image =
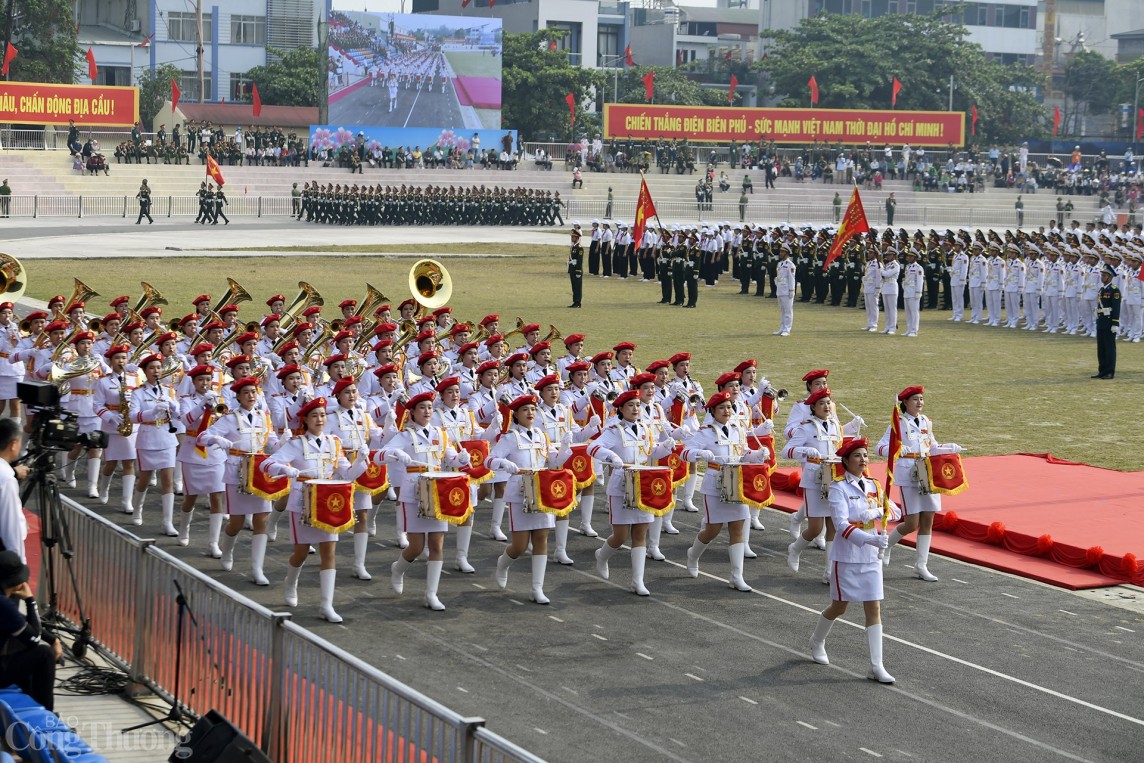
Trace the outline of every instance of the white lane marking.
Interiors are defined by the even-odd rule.
[[[1000,592],[1001,594],[1002,595],[1011,598],[1018,599],[1019,597],[1015,595],[1004,592]]]
[[[829,720],[825,720],[825,724],[826,723],[837,728],[842,728],[842,724]]]
[[[1072,612],[1062,609],[1058,609],[1058,613],[1059,612],[1072,616],[1078,616],[1076,613]]]
[[[704,682],[704,679],[691,673],[685,673],[684,675],[698,682]]]
[[[469,693],[468,690],[462,687],[458,686],[457,690],[463,693]]]
[[[636,655],[646,660],[651,661],[655,659],[653,657],[643,653],[637,651]]]
[[[403,128],[408,126],[409,121],[412,117],[416,104],[421,92],[420,88],[418,88],[413,102],[410,106],[410,109],[405,121],[402,126]]]
[[[955,582],[957,582],[963,584],[970,584],[966,581],[960,579],[954,578],[950,578]]]
[[[520,670],[524,672],[530,673],[533,672],[531,669],[525,666],[520,664],[516,664],[515,667]]]
[[[884,639],[910,647],[926,653],[1074,704],[1144,727],[1144,719],[1137,718],[1025,680],[939,651],[896,636],[884,634]],[[892,691],[898,691],[913,699],[974,722],[1063,756],[1078,760],[1085,760],[1039,741],[934,701],[895,687]],[[804,658],[805,654],[799,650],[767,640],[736,627],[688,610],[652,596],[652,601],[743,635]],[[754,588],[751,593],[776,601],[815,615],[819,615],[819,610]],[[864,631],[864,626],[840,617],[834,621]],[[700,575],[728,584],[729,580],[701,570]],[[666,563],[685,570],[685,565],[668,560]],[[831,666],[856,676],[860,674],[835,666]],[[584,575],[599,580],[586,572],[577,571]],[[620,584],[608,583],[616,587]]]
[[[486,586],[482,585],[478,583],[472,583],[472,585],[476,588],[480,590],[487,590]]]
[[[572,688],[565,686],[560,687],[562,688],[566,691],[574,695],[578,694],[578,692]]]
[[[1126,627],[1120,626],[1113,626],[1117,629],[1131,633],[1137,632],[1132,629]]]
[[[539,733],[543,735],[547,735],[549,733],[548,732],[538,727],[534,727],[534,730]]]
[[[817,727],[805,722],[800,720],[801,721],[795,721],[800,725],[811,730],[818,730]]]
[[[758,702],[754,700],[744,696],[741,696],[738,698],[752,705],[758,705],[759,703]]]
[[[486,652],[490,650],[486,647],[482,645],[474,643],[472,643],[471,646],[481,651]]]
[[[679,747],[686,748],[686,744],[678,740],[673,738],[669,738],[669,742],[670,741],[679,746]]]
[[[519,606],[524,606],[524,602],[519,600],[513,599],[509,599],[509,601]]]
[[[593,633],[594,634],[590,634],[595,638],[602,641],[607,641],[608,639],[602,635]]]
[[[403,656],[399,654],[395,654],[394,656],[398,659],[404,661],[407,659]]]
[[[860,747],[859,749],[864,752],[874,757],[880,758],[883,757],[881,754],[864,747]]]
[[[547,616],[552,620],[559,623],[563,623],[565,621],[560,618],[552,615]]]

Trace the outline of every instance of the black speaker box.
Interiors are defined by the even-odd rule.
[[[169,763],[270,763],[269,757],[219,713],[212,710],[202,717],[176,747],[168,759]]]

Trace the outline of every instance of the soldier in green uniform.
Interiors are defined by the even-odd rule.
[[[1116,341],[1119,331],[1121,296],[1120,291],[1115,282],[1117,274],[1113,266],[1105,265],[1101,271],[1102,287],[1098,293],[1096,323],[1096,333],[1098,364],[1098,373],[1091,378],[1100,379],[1113,379],[1115,374],[1116,358]]]
[[[581,234],[578,229],[574,229],[571,234],[571,243],[568,264],[568,271],[572,294],[572,303],[568,308],[580,308],[582,299],[583,268],[584,250],[580,243]]]

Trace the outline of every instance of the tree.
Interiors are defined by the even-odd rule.
[[[619,103],[647,103],[643,77],[653,68],[655,72],[654,102],[661,104],[700,106],[727,106],[726,90],[720,90],[702,87],[695,81],[687,77],[684,70],[673,67],[653,67],[637,66],[625,70],[618,75]],[[609,96],[613,95],[610,81],[604,92]]]
[[[1043,81],[1039,74],[1025,67],[1005,67],[989,59],[980,46],[968,40],[968,31],[962,24],[945,21],[940,17],[893,14],[869,19],[849,14],[823,14],[803,20],[795,30],[775,32],[775,45],[768,57],[755,65],[769,74],[778,93],[787,93],[783,106],[809,106],[808,79],[814,74],[820,91],[819,108],[891,109],[892,81],[895,76],[904,84],[895,106],[900,109],[949,110],[950,78],[954,79],[953,110],[967,112],[976,103],[980,114],[977,137],[979,141],[1011,142],[1045,134],[1044,111],[1032,94]]]
[[[250,69],[244,76],[258,86],[260,98],[263,104],[281,106],[317,106],[320,98],[319,87],[326,85],[319,77],[319,56],[317,50],[312,48],[300,48],[288,51],[280,51],[269,47],[268,52],[278,57],[277,61]]]
[[[145,69],[138,78],[140,121],[149,129],[153,129],[155,120],[159,117],[165,101],[169,99],[171,94],[171,81],[178,81],[181,76],[181,71],[175,66],[171,64],[162,64],[154,70]]]
[[[1072,55],[1065,67],[1063,89],[1067,99],[1064,120],[1065,129],[1070,132],[1077,133],[1080,127],[1079,118],[1090,111],[1099,114],[1107,114],[1112,110],[1119,84],[1116,75],[1116,64],[1095,51],[1082,50]]]
[[[76,73],[81,61],[76,41],[76,29],[72,0],[15,0],[12,26],[9,31],[7,14],[0,12],[0,48],[4,39],[10,39],[19,52],[10,69],[10,79],[21,81],[71,84],[76,81]],[[81,70],[86,73],[86,62]]]
[[[502,123],[505,128],[518,130],[526,140],[552,136],[571,138],[572,131],[569,126],[569,110],[565,97],[573,92],[579,105],[606,82],[604,73],[570,64],[567,52],[549,50],[549,43],[561,34],[552,30],[543,30],[535,33],[504,34],[502,69]],[[577,106],[576,131],[585,126],[582,107]]]

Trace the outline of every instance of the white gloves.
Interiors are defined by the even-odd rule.
[[[296,479],[301,474],[299,470],[292,466],[287,465],[281,468],[284,475],[292,479]]]
[[[390,450],[390,455],[398,462],[404,465],[409,465],[412,461],[411,455],[402,450],[396,449],[391,451]]]
[[[600,418],[597,414],[593,414],[587,423],[587,427],[597,427],[597,428],[601,426],[601,422]]]
[[[821,454],[817,449],[809,447],[797,447],[792,450],[793,455],[798,458],[820,458]]]
[[[882,517],[883,513],[882,511],[874,509],[868,509],[861,513],[860,518],[862,522],[868,522],[876,520]]]
[[[860,429],[864,427],[865,423],[864,419],[860,416],[855,416],[851,421],[851,423],[856,425]]]
[[[318,470],[313,468],[301,470],[294,469],[295,473],[294,477],[317,478],[318,476]]]
[[[511,475],[518,474],[520,471],[520,467],[514,462],[508,459],[505,459],[497,459],[494,465],[494,469]]]
[[[712,451],[706,450],[696,451],[696,457],[700,460],[708,461],[712,461],[715,459],[715,455]]]
[[[623,463],[622,459],[618,456],[613,455],[608,461],[609,465],[610,465],[614,468],[619,469],[623,469]]]
[[[761,447],[757,449],[749,451],[747,460],[751,463],[761,463],[767,461],[770,456],[770,449],[765,447]]]
[[[218,447],[225,449],[230,449],[234,448],[234,442],[226,438],[220,436],[216,436],[213,440],[214,444]]]
[[[883,534],[868,534],[863,540],[863,545],[873,546],[883,550],[889,547],[889,540],[887,535]]]
[[[1119,335],[1120,331],[1120,327],[1118,326],[1113,326],[1111,329],[1111,333],[1115,336]]]

